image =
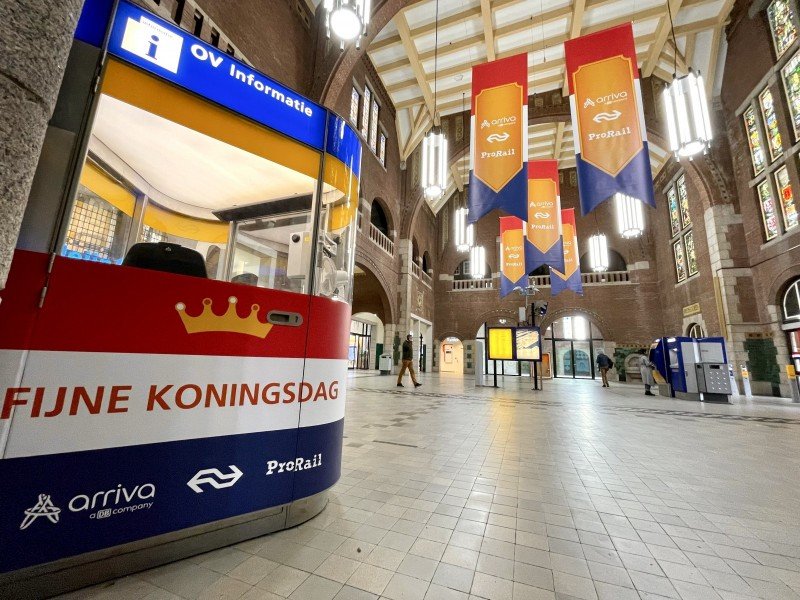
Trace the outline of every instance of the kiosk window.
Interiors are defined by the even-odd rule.
[[[72,210],[62,251],[64,256],[99,262],[120,264],[124,256],[128,231],[131,220],[129,216],[82,185],[80,185],[77,198]]]

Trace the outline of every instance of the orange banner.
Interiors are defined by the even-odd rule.
[[[500,258],[501,282],[501,298],[512,291],[515,286],[526,276],[524,242],[524,224],[522,220],[516,217],[500,217],[501,254]]]
[[[558,186],[558,178],[557,161],[552,160],[544,161],[529,161],[528,166],[528,212],[527,227],[528,239],[543,255],[561,238],[560,216],[560,202]]]

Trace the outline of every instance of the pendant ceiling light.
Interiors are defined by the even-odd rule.
[[[486,275],[486,258],[484,246],[473,246],[470,250],[470,276],[474,279],[483,279]]]
[[[455,211],[455,217],[454,240],[457,251],[462,252],[468,251],[474,242],[474,228],[473,224],[467,224],[468,208],[462,206]]]
[[[677,157],[689,158],[701,152],[706,153],[711,144],[712,134],[704,82],[699,72],[696,74],[690,67],[687,75],[679,78],[677,74],[677,56],[678,48],[676,43],[671,11],[668,0],[667,5],[672,31],[672,38],[675,57],[673,80],[665,89],[662,95],[666,115],[670,149]]]
[[[340,40],[341,48],[343,48],[344,44],[366,35],[371,11],[371,0],[324,0],[324,8],[326,12],[326,27],[327,37],[331,38],[331,33]],[[357,48],[360,44],[360,39],[356,43]]]
[[[607,241],[605,234],[598,233],[591,236],[588,241],[589,249],[589,256],[590,268],[596,272],[604,272],[608,270],[609,264],[609,259]]]
[[[448,143],[440,126],[437,108],[437,100],[438,50],[438,24],[439,4],[436,0],[435,27],[434,80],[433,120],[434,124],[423,140],[422,156],[421,183],[426,199],[431,202],[441,198],[446,188],[446,173],[448,153]]]
[[[614,197],[616,209],[618,228],[619,234],[624,238],[635,238],[642,235],[644,228],[643,203],[635,198],[618,192]]]

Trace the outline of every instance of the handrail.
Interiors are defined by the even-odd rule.
[[[627,271],[609,271],[605,272],[601,272],[581,273],[581,280],[584,285],[606,285],[625,284],[630,283],[630,273]],[[551,283],[550,279],[550,275],[539,275],[529,277],[529,284],[539,288],[544,287],[550,287]]]
[[[484,290],[489,290],[494,289],[492,278],[485,278],[483,279],[471,279],[453,280],[452,290],[455,291]]]
[[[374,224],[370,222],[369,227],[369,239],[390,256],[394,256],[394,242],[374,225]]]

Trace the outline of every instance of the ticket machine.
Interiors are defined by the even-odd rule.
[[[728,372],[727,356],[724,339],[720,337],[699,338],[683,337],[666,337],[655,340],[651,346],[649,353],[650,360],[655,364],[658,375],[657,379],[661,395],[683,399],[710,402],[727,402],[732,392]]]

